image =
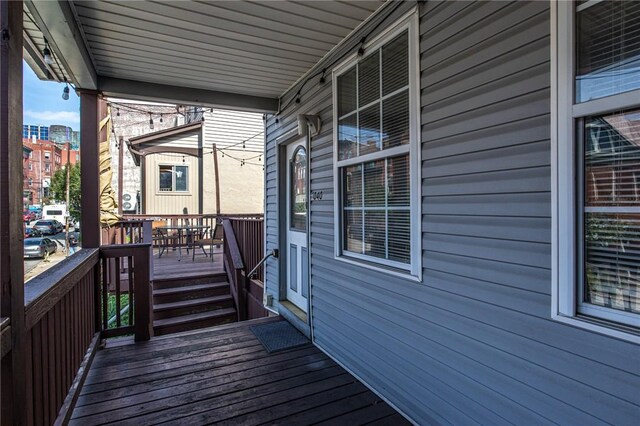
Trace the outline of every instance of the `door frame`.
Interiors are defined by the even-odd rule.
[[[278,297],[279,313],[288,320],[310,339],[312,338],[311,325],[312,312],[310,303],[312,295],[311,272],[310,220],[311,207],[310,190],[310,168],[311,164],[310,151],[310,138],[307,130],[305,135],[294,134],[278,143],[277,150],[277,168],[278,230],[278,237],[280,253],[278,265],[279,275],[279,286]],[[289,160],[287,154],[287,147],[302,140],[304,139],[303,145],[306,150],[308,159],[306,179],[308,195],[307,228],[306,236],[307,244],[308,278],[308,290],[306,320],[300,317],[281,302],[289,302],[287,298],[287,276],[288,272],[287,243],[288,218],[287,199],[288,195],[287,188],[289,169]]]

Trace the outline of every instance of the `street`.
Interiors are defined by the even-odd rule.
[[[64,256],[63,250],[64,250],[65,239],[65,235],[64,231],[54,235],[46,235],[46,237],[57,242],[57,252],[51,256],[59,257],[60,256]],[[45,260],[41,258],[31,258],[29,259],[24,259],[24,272],[25,276]],[[35,221],[32,221],[30,225],[26,225],[27,228],[30,228]],[[74,232],[73,227],[70,227],[70,233]]]

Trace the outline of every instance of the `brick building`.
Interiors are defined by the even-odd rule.
[[[23,162],[23,175],[24,179],[23,186],[23,197],[27,205],[41,205],[43,198],[49,197],[49,189],[53,175],[58,170],[65,166],[67,159],[67,152],[71,147],[69,143],[62,145],[46,140],[23,138],[23,146],[25,154]],[[80,161],[79,150],[71,149],[69,152],[69,162],[73,165]]]

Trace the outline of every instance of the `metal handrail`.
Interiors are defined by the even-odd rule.
[[[261,259],[258,263],[247,275],[247,277],[252,278],[254,277],[255,272],[269,257],[273,256],[274,258],[278,258],[278,249],[273,249]]]

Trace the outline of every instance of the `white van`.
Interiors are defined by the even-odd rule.
[[[55,205],[48,205],[43,207],[42,212],[42,220],[56,220],[65,225],[66,209],[66,204],[57,204]]]

